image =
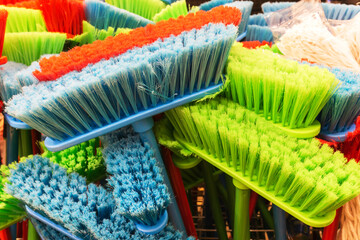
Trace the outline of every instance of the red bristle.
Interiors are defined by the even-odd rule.
[[[7,4],[8,7],[16,7],[20,8],[35,9],[40,9],[39,2],[36,0],[29,0],[27,1],[23,1],[12,4]]]
[[[258,41],[246,41],[242,42],[243,46],[243,47],[250,49],[253,49],[259,47],[267,45],[271,47],[272,45],[272,43],[271,42],[263,41],[262,42]]]
[[[0,112],[4,111],[3,110],[4,105],[2,101],[0,101]]]
[[[17,4],[16,3],[25,1],[27,0],[0,0],[0,5]]]
[[[203,26],[209,23],[222,23],[226,25],[233,24],[237,26],[241,20],[241,12],[236,8],[220,6],[207,12],[203,11],[182,16],[176,19],[170,19],[166,21],[161,21],[153,25],[148,25],[145,27],[135,29],[128,34],[120,34],[115,37],[109,37],[102,41],[95,41],[94,43],[75,48],[67,52],[63,52],[58,56],[53,56],[47,59],[43,59],[39,62],[41,70],[37,70],[33,72],[34,76],[41,81],[49,81],[54,80],[69,72],[76,70],[79,71],[91,63],[95,63],[103,59],[108,59],[124,53],[128,50],[137,47],[141,47],[152,43],[160,38],[163,39],[172,35],[176,36],[185,31],[195,29],[199,29]]]
[[[4,42],[5,31],[7,18],[8,16],[8,12],[6,10],[0,9],[0,57],[2,54]],[[5,64],[7,62],[7,58],[4,56],[3,55],[0,59],[0,65]]]
[[[85,15],[85,6],[84,1],[80,0],[39,0],[39,6],[42,11],[46,24],[48,31],[53,32],[58,32],[65,33],[73,35],[77,35],[82,34],[82,21],[86,20]]]

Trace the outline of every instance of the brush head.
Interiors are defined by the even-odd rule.
[[[0,9],[0,65],[4,64],[8,61],[7,60],[6,56],[1,56],[2,54],[4,41],[6,25],[8,14],[8,12],[6,10],[2,9]]]
[[[263,41],[272,42],[274,41],[273,36],[273,34],[270,28],[266,26],[252,25],[248,25],[247,28],[246,41]]]
[[[12,62],[8,62],[0,67],[0,93],[1,99],[5,102],[9,101],[13,96],[20,93],[21,91],[21,86],[17,80],[15,76],[17,72],[21,70],[26,68],[26,65],[20,63]]]
[[[238,8],[241,12],[241,21],[239,25],[238,26],[238,31],[239,35],[243,33],[246,30],[248,23],[249,18],[252,10],[253,4],[253,2],[251,1],[236,1],[232,3],[225,4],[225,6],[234,7]]]
[[[153,21],[156,22],[163,20],[167,20],[171,18],[177,18],[177,17],[186,15],[188,12],[186,2],[185,0],[181,0],[175,2],[170,5],[169,5],[164,8],[158,13],[153,17]]]
[[[313,226],[325,226],[332,221],[334,211],[345,203],[359,194],[359,165],[352,161],[345,165],[346,160],[340,152],[335,152],[329,147],[325,145],[321,146],[317,139],[302,140],[289,136],[253,112],[246,109],[236,103],[224,98],[217,98],[212,100],[178,108],[168,111],[166,115],[172,123],[176,132],[175,136],[177,140],[189,149],[227,173],[294,216]]]
[[[232,0],[213,0],[203,3],[199,6],[199,10],[208,11],[216,7],[227,4],[227,3],[231,3],[234,1]]]
[[[264,17],[264,14],[260,13],[259,14],[251,15],[249,18],[249,19],[248,25],[253,25],[264,26],[268,26],[266,21]]]
[[[257,41],[244,41],[246,42],[242,42],[242,46],[246,48],[251,49],[259,48],[261,47],[263,49],[271,49],[272,44],[271,42],[261,41],[263,42]]]
[[[40,10],[40,8],[38,0],[24,0],[26,1],[17,2],[13,4],[7,4],[8,7],[13,7],[22,8],[31,9]]]

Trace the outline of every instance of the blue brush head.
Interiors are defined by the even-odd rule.
[[[199,10],[208,11],[215,7],[223,5],[228,3],[232,3],[234,1],[232,0],[213,0],[203,3],[199,6]]]
[[[120,214],[135,222],[150,226],[155,225],[163,214],[170,201],[170,197],[160,169],[157,164],[150,146],[142,143],[139,135],[134,133],[125,137],[119,137],[119,140],[105,147],[103,151],[104,157],[107,166],[107,170],[112,176],[108,179],[109,185],[113,187],[113,194]],[[119,135],[124,135],[120,131]]]
[[[266,2],[261,5],[261,7],[264,14],[268,13],[278,11],[289,7],[296,3],[297,2]]]
[[[29,217],[29,221],[30,219],[37,232],[40,235],[41,239],[52,240],[71,240],[70,238],[59,232],[55,230],[49,226],[35,219],[36,218]]]
[[[49,159],[34,155],[34,159],[29,159],[16,165],[15,169],[11,169],[9,180],[10,184],[6,184],[9,193],[22,201],[36,211],[46,216],[67,229],[73,234],[85,240],[96,239],[104,240],[113,239],[182,239],[182,234],[169,226],[157,235],[149,236],[137,231],[133,222],[120,215],[119,215],[114,198],[112,193],[102,187],[93,184],[87,185],[85,179],[75,173],[67,174],[65,169],[56,164],[52,163]]]
[[[164,39],[160,39],[153,43],[142,48],[135,48],[117,57],[89,65],[80,72],[75,71],[65,75],[56,81],[48,82],[43,82],[23,88],[23,92],[7,104],[6,112],[10,115],[21,120],[42,133],[55,139],[62,140],[81,134],[89,132],[94,129],[105,126],[131,115],[150,108],[154,108],[159,104],[169,102],[213,85],[218,84],[231,47],[237,35],[237,29],[234,25],[208,24],[197,30],[194,30]]]
[[[237,1],[227,4],[224,5],[238,8],[241,12],[242,13],[241,20],[241,21],[238,27],[238,33],[240,34],[244,32],[246,30],[248,23],[249,18],[252,10],[253,4],[253,2],[251,1]]]
[[[335,68],[331,68],[330,71],[335,74],[336,78],[340,80],[342,83],[339,88],[330,99],[324,107],[317,118],[320,122],[322,127],[322,132],[329,133],[343,132],[349,129],[359,115],[360,113],[360,74],[348,70]]]
[[[1,98],[5,103],[9,100],[15,95],[19,94],[21,91],[21,86],[18,81],[17,81],[15,76],[17,72],[21,70],[26,68],[26,65],[10,61],[0,67],[0,94]]]
[[[259,14],[251,15],[249,19],[248,25],[254,25],[263,26],[267,26],[267,22],[265,21],[264,14],[260,13]]]
[[[248,25],[246,37],[246,41],[254,41],[259,40],[257,41],[263,42],[261,41],[273,42],[273,36],[272,32],[269,27],[265,26],[252,25]]]
[[[130,12],[123,9],[118,8],[104,2],[96,0],[86,0],[85,3],[86,6],[85,9],[86,18],[89,23],[98,29],[108,29],[108,27],[113,27],[115,32],[119,28],[128,28],[135,29],[133,28],[143,27],[149,24],[153,23],[153,22],[136,14]]]

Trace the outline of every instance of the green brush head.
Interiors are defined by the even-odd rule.
[[[8,60],[24,64],[29,66],[32,62],[38,60],[42,55],[47,54],[55,54],[59,53],[63,50],[66,38],[66,34],[59,33],[41,32],[22,32],[20,33],[6,33],[4,42],[3,55],[7,56]]]
[[[44,152],[41,156],[49,158],[53,162],[58,164],[63,167],[67,169],[68,173],[74,172],[78,173],[86,178],[88,182],[94,182],[101,179],[105,177],[106,171],[98,138],[96,138],[59,152],[52,152],[47,150],[43,142],[40,143],[41,146]]]
[[[5,184],[8,182],[7,177],[9,173],[9,168],[3,165],[2,164],[0,171],[0,230],[4,229],[20,221],[24,218],[26,214],[25,211],[21,208],[20,203],[17,199],[11,196],[5,192]]]
[[[173,3],[172,4],[167,6],[154,16],[153,21],[156,22],[163,20],[167,20],[171,18],[176,18],[183,15],[186,15],[188,12],[185,0],[181,0]]]
[[[336,152],[326,145],[321,146],[320,142],[316,139],[301,140],[290,136],[252,111],[246,109],[237,103],[224,98],[217,98],[207,102],[203,102],[193,105],[180,107],[166,112],[166,116],[168,117],[175,129],[175,138],[185,147],[231,176],[300,220],[313,227],[322,227],[331,223],[335,215],[335,210],[360,193],[360,166],[353,161],[348,164],[342,153]]]
[[[292,129],[297,128],[305,128],[311,125],[321,110],[336,90],[340,82],[335,76],[326,69],[299,64],[298,62],[285,59],[274,53],[261,49],[250,50],[242,47],[240,43],[235,43],[230,52],[226,70],[230,85],[227,90],[227,97],[228,97],[258,114],[262,114],[266,120],[271,120],[276,123],[280,123],[285,127]]]
[[[6,24],[6,33],[21,32],[41,32],[46,31],[46,26],[42,14],[40,10],[28,9],[24,8],[10,7],[0,6],[0,9],[4,9],[8,12],[8,16]]]
[[[153,21],[154,16],[167,6],[167,4],[166,4],[160,0],[130,0],[132,1],[126,0],[106,0],[106,4],[107,3],[116,7],[127,10],[127,11],[131,12],[148,19]]]

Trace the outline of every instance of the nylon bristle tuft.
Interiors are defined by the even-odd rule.
[[[6,56],[5,58],[3,57],[2,56],[4,41],[5,33],[6,29],[6,25],[8,14],[8,12],[6,10],[2,9],[0,9],[0,58],[0,65],[6,63]]]
[[[185,0],[181,0],[175,2],[170,5],[167,6],[158,13],[153,17],[154,22],[157,22],[163,20],[167,20],[171,18],[177,18],[177,17],[186,15],[188,12],[186,2]]]

